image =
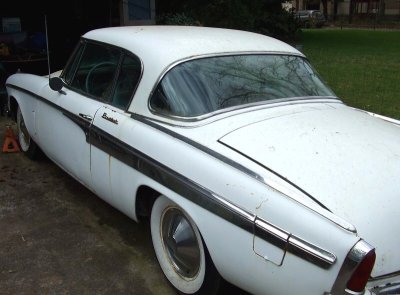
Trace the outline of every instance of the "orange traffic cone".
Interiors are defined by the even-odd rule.
[[[9,125],[7,128],[4,140],[2,151],[4,153],[9,153],[18,152],[20,151],[16,137],[13,132]]]

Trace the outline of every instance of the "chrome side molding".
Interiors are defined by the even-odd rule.
[[[256,217],[255,221],[254,234],[266,241],[283,250],[285,253],[288,252],[323,268],[327,269],[336,262],[337,258],[335,255],[324,249],[294,235],[258,217]]]

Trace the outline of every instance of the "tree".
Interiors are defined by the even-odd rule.
[[[250,1],[246,0],[173,0],[162,2],[159,0],[160,4],[156,3],[158,14],[162,16],[159,20],[160,23],[167,23],[173,18],[179,21],[186,19],[191,20],[196,20],[200,25],[207,26],[229,28],[257,32],[282,39],[288,40],[293,39],[298,27],[293,16],[282,8],[282,0],[254,0]],[[183,14],[186,17],[178,17]]]

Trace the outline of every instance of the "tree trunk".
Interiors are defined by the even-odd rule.
[[[335,20],[337,20],[338,8],[338,0],[333,0],[333,20],[337,21]]]
[[[382,19],[385,14],[385,0],[380,0],[379,3],[379,19]]]
[[[328,9],[327,4],[328,6],[328,1],[326,0],[322,0],[323,8],[323,13],[324,15],[326,20],[328,20]]]
[[[354,10],[354,0],[350,0],[349,11],[349,24],[353,23],[352,22]]]

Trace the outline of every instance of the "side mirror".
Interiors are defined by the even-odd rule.
[[[64,85],[64,83],[62,79],[58,77],[54,77],[50,79],[49,84],[50,88],[55,91],[61,91]]]

